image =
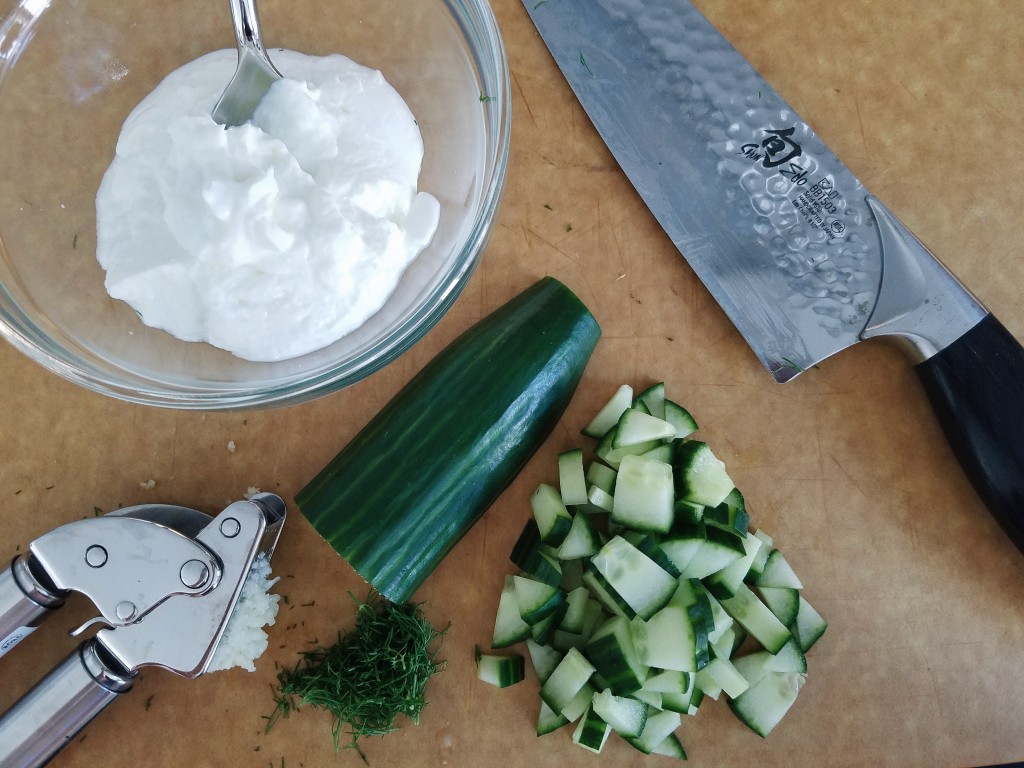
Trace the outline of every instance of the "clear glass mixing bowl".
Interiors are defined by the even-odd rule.
[[[497,24],[487,0],[261,0],[259,11],[266,48],[287,48],[315,55],[340,53],[381,72],[406,100],[419,124],[426,152],[419,187],[441,201],[441,221],[431,245],[411,265],[385,307],[358,330],[318,352],[282,362],[250,363],[206,344],[185,342],[145,325],[128,305],[110,298],[104,288],[104,273],[95,258],[95,195],[127,113],[169,72],[211,50],[235,47],[227,0],[176,0],[166,3],[131,0],[21,0],[7,3],[0,26],[0,333],[14,346],[50,370],[88,388],[132,402],[189,409],[238,409],[299,402],[345,387],[381,369],[422,337],[451,306],[472,274],[488,238],[504,184],[510,133],[509,72]]]

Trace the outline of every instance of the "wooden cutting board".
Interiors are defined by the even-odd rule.
[[[442,653],[448,667],[428,687],[430,703],[419,725],[364,744],[370,766],[520,767],[669,764],[612,739],[600,759],[573,747],[568,729],[536,739],[536,682],[499,690],[474,680],[473,646],[487,643],[510,547],[529,513],[527,498],[538,482],[555,480],[555,454],[582,443],[578,430],[620,382],[642,386],[664,378],[672,396],[689,407],[748,499],[755,525],[771,532],[805,582],[807,596],[830,621],[829,630],[809,656],[810,678],[790,716],[764,741],[736,721],[723,702],[710,702],[679,731],[694,766],[969,766],[1024,758],[1019,700],[1024,686],[1024,559],[989,517],[956,465],[905,358],[882,343],[859,345],[785,386],[774,383],[659,229],[600,141],[516,0],[494,0],[511,65],[514,116],[511,159],[504,202],[483,264],[448,316],[415,348],[371,380],[307,405],[245,414],[182,413],[128,405],[81,390],[0,344],[0,518],[8,556],[54,526],[122,505],[160,501],[215,511],[253,486],[291,498],[426,361],[473,322],[546,273],[573,287],[598,317],[605,334],[565,418],[527,468],[417,594],[435,624],[452,623]],[[698,0],[698,5],[861,177],[1020,338],[1024,338],[1024,249],[1018,223],[1024,204],[1024,87],[1024,23],[1013,2],[908,3],[897,0]],[[286,600],[258,672],[233,671],[188,681],[154,669],[75,740],[53,766],[306,766],[361,765],[355,753],[333,754],[327,715],[303,711],[264,733],[277,666],[295,664],[296,653],[351,627],[354,607],[346,592],[365,593],[362,582],[293,509],[274,562]],[[73,648],[66,631],[89,616],[88,606],[76,601],[0,662],[0,711]]]

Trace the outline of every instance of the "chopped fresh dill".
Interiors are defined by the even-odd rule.
[[[485,103],[491,102],[496,100],[496,97],[491,96],[481,93],[479,98],[480,102]]]
[[[320,647],[300,653],[301,658],[294,668],[280,672],[274,693],[276,706],[265,727],[268,732],[280,718],[305,705],[329,711],[335,717],[332,730],[335,749],[355,749],[366,763],[366,758],[358,744],[360,737],[383,735],[397,729],[396,718],[402,714],[416,724],[426,703],[425,690],[429,678],[445,666],[436,658],[446,629],[438,631],[424,618],[419,604],[394,605],[372,592],[364,603],[349,593],[357,605],[355,629],[329,647]]]

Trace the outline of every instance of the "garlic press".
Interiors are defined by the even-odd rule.
[[[0,576],[0,658],[21,642],[62,605],[70,592],[79,592],[92,601],[99,614],[70,633],[78,637],[96,626],[100,628],[0,717],[0,768],[34,768],[45,764],[83,728],[119,696],[131,689],[141,667],[156,666],[191,679],[206,672],[239,598],[244,583],[257,557],[271,558],[287,514],[282,498],[265,492],[231,504],[215,517],[186,507],[157,504],[135,506],[60,526],[30,543],[28,554],[19,554]]]

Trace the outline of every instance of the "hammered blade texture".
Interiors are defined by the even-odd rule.
[[[858,340],[877,298],[881,273],[881,254],[876,226],[864,199],[867,191],[812,130],[693,6],[681,0],[523,0],[556,61],[625,173],[676,245],[775,378],[782,382]]]

